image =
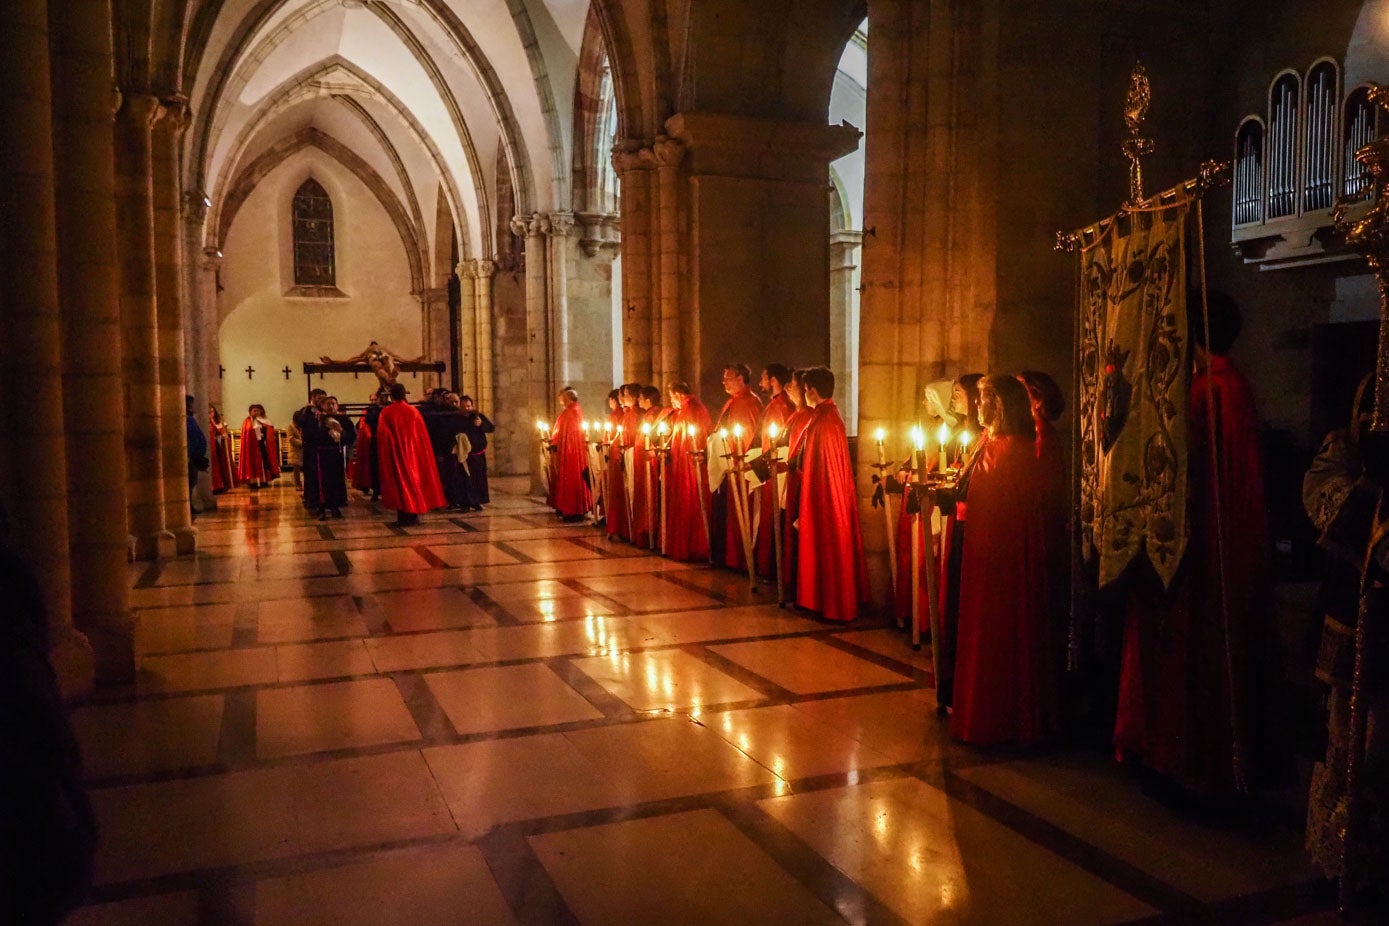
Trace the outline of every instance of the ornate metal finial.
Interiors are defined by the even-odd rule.
[[[1144,198],[1141,158],[1152,153],[1154,149],[1153,139],[1139,136],[1143,123],[1146,119],[1151,103],[1151,90],[1145,67],[1140,63],[1135,65],[1129,76],[1124,108],[1124,119],[1131,136],[1122,143],[1122,150],[1130,162],[1129,181],[1129,204],[1139,204]]]

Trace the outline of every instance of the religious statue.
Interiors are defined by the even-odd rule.
[[[400,363],[417,363],[424,362],[424,354],[411,360],[400,360],[396,352],[391,351],[373,340],[366,349],[354,356],[339,360],[324,356],[319,357],[321,362],[331,364],[352,364],[363,363],[367,364],[380,381],[382,389],[386,389],[398,379]]]

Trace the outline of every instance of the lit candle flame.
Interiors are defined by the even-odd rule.
[[[657,433],[661,435],[665,435],[669,431],[669,427],[665,421],[661,421],[657,427]]]
[[[771,422],[768,427],[769,436],[773,441],[777,438],[779,431],[778,425],[774,422]]]
[[[914,447],[918,452],[924,450],[925,440],[924,430],[918,426],[914,426],[911,430],[911,438]]]
[[[875,431],[874,436],[877,443],[881,444],[885,441],[886,432],[884,428],[879,427]]]
[[[743,430],[741,424],[735,424],[733,430],[735,438],[741,438]]]
[[[950,433],[948,425],[943,422],[938,430],[938,439],[941,444],[944,444],[948,442],[950,438]]]
[[[650,423],[643,423],[640,428],[642,435],[650,435],[651,427]]]
[[[967,447],[971,441],[971,437],[968,431],[962,431],[959,438],[960,443],[962,448]]]
[[[687,436],[691,439],[695,439],[697,436],[697,429],[695,425],[689,424],[687,427]]]
[[[728,430],[725,428],[721,428],[718,433],[721,439],[726,440],[728,436]]]

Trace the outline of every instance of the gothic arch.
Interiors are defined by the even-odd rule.
[[[406,253],[413,294],[419,294],[425,287],[425,255],[421,245],[421,234],[412,226],[403,204],[382,177],[362,158],[335,138],[310,125],[278,141],[239,172],[228,191],[223,208],[218,217],[217,241],[224,242],[240,209],[261,181],[289,157],[307,147],[314,147],[333,159],[363,182],[384,208],[396,229]]]
[[[616,204],[601,201],[601,175],[604,165],[599,159],[610,159],[611,151],[602,151],[602,140],[599,136],[605,117],[604,72],[607,65],[608,75],[612,74],[609,55],[595,6],[590,7],[578,61],[575,90],[572,165],[572,210],[577,213],[614,211]]]

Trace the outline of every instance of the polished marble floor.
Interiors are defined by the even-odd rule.
[[[1071,752],[985,754],[951,743],[935,715],[928,650],[914,653],[895,630],[870,621],[846,629],[778,609],[734,574],[653,558],[582,525],[561,525],[514,480],[498,480],[493,506],[470,516],[431,515],[403,530],[361,501],[340,521],[312,521],[287,487],[224,496],[218,511],[199,518],[198,557],[131,567],[140,669],[136,686],[104,691],[73,714],[103,834],[93,903],[72,917],[73,924],[419,926],[438,924],[896,924],[1327,923],[1326,903],[1290,829],[1254,832],[1181,817],[1146,798],[1104,756]]]

